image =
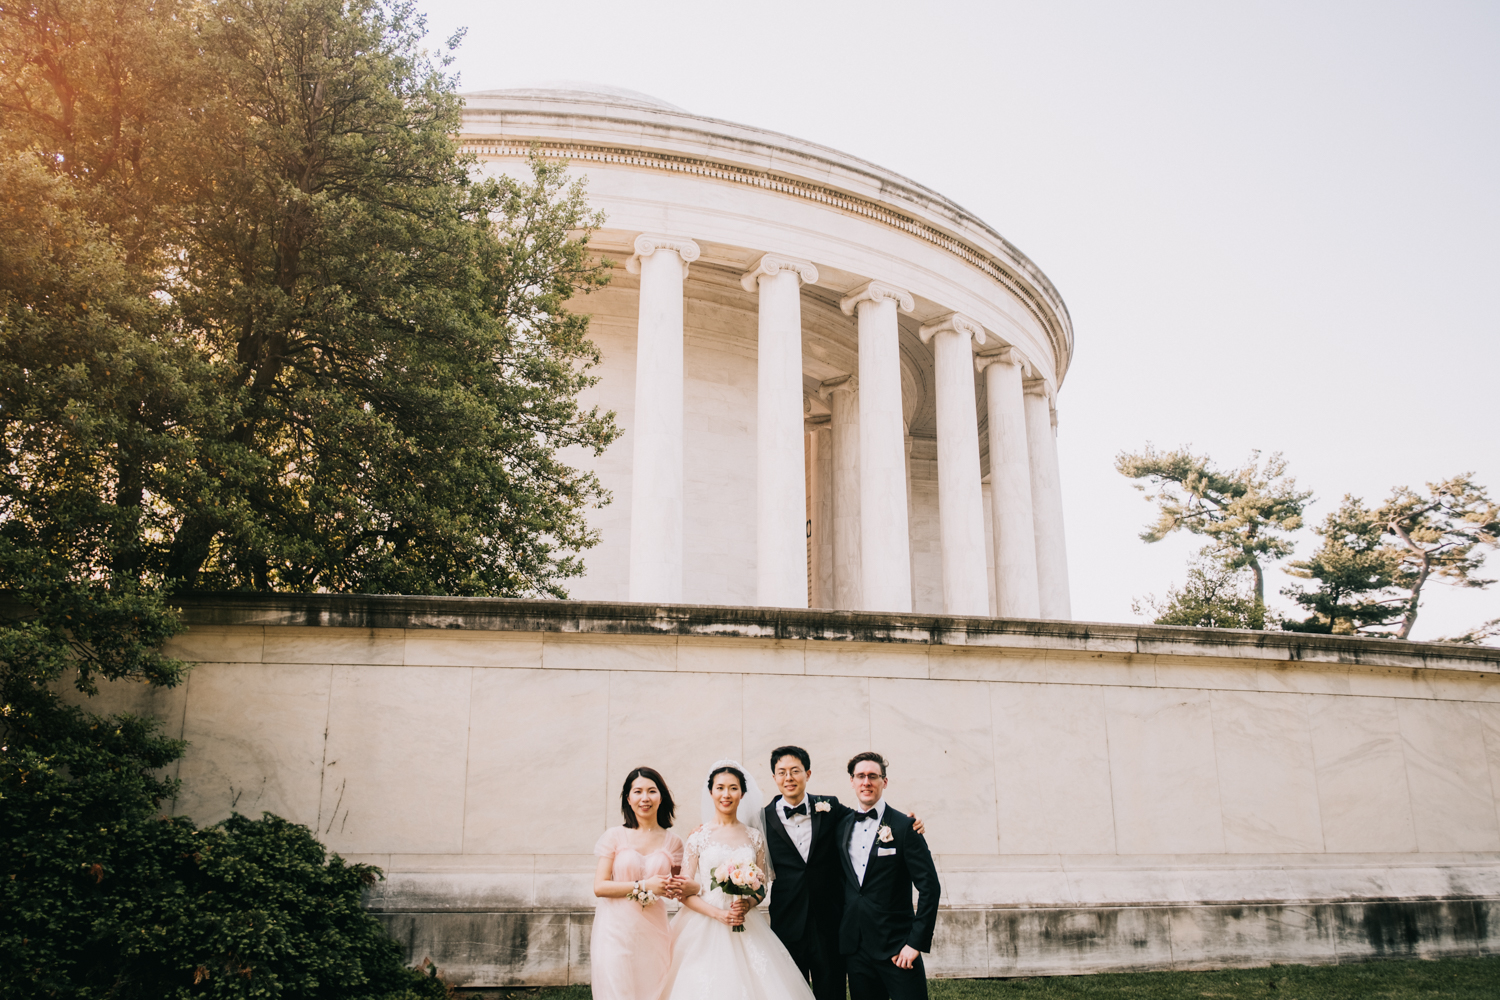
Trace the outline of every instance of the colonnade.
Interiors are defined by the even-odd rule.
[[[985,616],[990,609],[974,371],[983,373],[987,393],[995,573],[1000,617],[1068,619],[1070,608],[1051,388],[1016,348],[989,343],[981,323],[955,312],[922,327],[919,335],[934,348],[940,538],[944,611],[949,614]],[[908,511],[906,430],[902,405],[898,312],[915,309],[910,292],[875,279],[850,292],[839,305],[858,325],[858,371],[822,384],[830,410],[832,603],[837,608],[910,613],[913,601]],[[634,601],[682,602],[683,472],[683,285],[700,248],[692,239],[642,234],[626,269],[640,276],[630,540],[629,598]],[[742,286],[758,295],[758,346],[756,455],[757,605],[788,607],[807,605],[805,461],[800,286],[819,280],[813,263],[769,252],[742,276]]]

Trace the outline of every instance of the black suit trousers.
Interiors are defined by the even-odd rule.
[[[927,1000],[928,992],[922,956],[918,956],[911,969],[903,969],[895,965],[889,957],[881,959],[861,953],[846,957],[849,996],[850,1000]]]
[[[782,940],[795,963],[804,976],[810,979],[816,1000],[845,1000],[846,994],[843,956],[839,954],[836,941],[831,939],[810,913],[801,939],[793,941]]]

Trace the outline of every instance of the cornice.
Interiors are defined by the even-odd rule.
[[[471,134],[460,136],[463,148],[478,155],[507,158],[525,158],[535,153],[547,158],[635,167],[696,176],[731,183],[753,186],[813,202],[876,222],[934,245],[975,268],[1015,296],[1035,318],[1051,342],[1056,363],[1056,378],[1060,383],[1071,363],[1072,341],[1071,321],[1062,299],[1050,282],[1021,252],[980,220],[932,192],[927,194],[994,239],[1031,268],[1019,270],[960,237],[902,211],[865,197],[783,173],[752,168],[713,159],[628,147],[524,136],[489,137]]]

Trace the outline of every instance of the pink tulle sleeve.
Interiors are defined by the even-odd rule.
[[[664,847],[671,857],[671,863],[675,866],[682,866],[684,862],[684,855],[685,849],[683,841],[675,834],[668,830]]]
[[[617,852],[620,832],[623,828],[617,827],[608,828],[601,836],[594,847],[594,854],[601,858],[613,858]]]

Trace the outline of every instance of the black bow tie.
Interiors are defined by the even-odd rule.
[[[863,812],[854,812],[854,816],[857,822],[878,817],[878,808]]]
[[[804,800],[804,802],[795,807],[783,806],[783,810],[785,815],[789,820],[794,814],[809,815],[807,804]]]

